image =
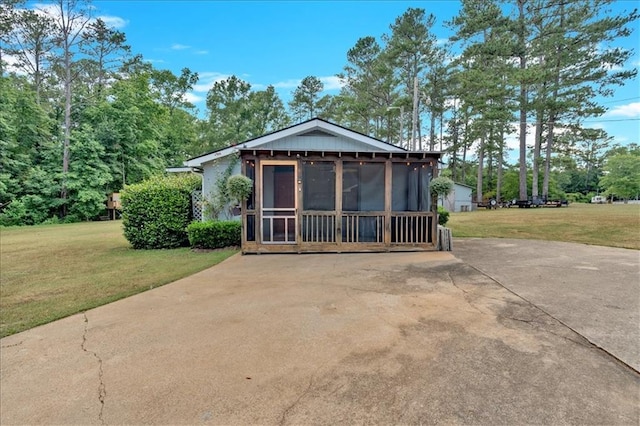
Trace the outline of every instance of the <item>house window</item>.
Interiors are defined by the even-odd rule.
[[[405,211],[430,211],[430,193],[429,184],[431,172],[431,167],[424,163],[410,162],[394,163],[392,167],[392,210],[400,212]]]
[[[343,211],[384,211],[385,175],[385,163],[344,162],[343,167],[343,178],[342,205]]]

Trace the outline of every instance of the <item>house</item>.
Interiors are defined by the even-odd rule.
[[[454,188],[452,192],[447,195],[447,197],[438,201],[448,212],[466,212],[472,210],[472,196],[473,188],[464,184],[454,183]]]
[[[436,250],[437,230],[436,203],[430,192],[430,181],[437,173],[437,164],[440,154],[429,152],[412,152],[321,119],[315,118],[296,125],[223,149],[190,159],[184,165],[203,171],[203,197],[209,199],[216,194],[218,180],[240,172],[254,181],[254,193],[242,204],[240,218],[243,222],[242,253],[274,252],[278,253],[430,250]]]

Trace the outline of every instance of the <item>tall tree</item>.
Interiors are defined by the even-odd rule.
[[[11,36],[13,32],[15,24],[16,5],[24,3],[24,0],[0,0],[0,76],[4,76],[6,69],[6,58],[7,50],[10,49],[11,41]]]
[[[518,71],[515,75],[515,80],[519,87],[519,96],[518,100],[519,106],[519,189],[518,198],[525,201],[528,197],[527,184],[527,147],[526,143],[527,127],[527,120],[529,108],[528,89],[528,83],[529,79],[527,67],[527,63],[529,55],[528,50],[528,29],[525,6],[528,0],[515,0],[517,7],[517,15],[512,24],[516,39],[513,51],[513,56],[518,60]]]
[[[62,176],[61,197],[63,201],[61,215],[66,216],[68,206],[64,202],[67,198],[67,177],[69,170],[72,121],[72,105],[73,85],[75,77],[73,70],[74,60],[79,51],[83,33],[85,28],[90,21],[90,17],[88,9],[88,2],[84,0],[55,0],[53,18],[56,38],[61,52],[60,62],[61,66],[60,77],[64,91],[64,128],[62,166]]]
[[[251,89],[251,85],[235,76],[232,76],[224,80],[216,82],[207,94],[206,103],[209,113],[206,138],[209,149],[213,149],[236,144],[247,139],[250,133],[248,108]]]
[[[416,131],[421,128],[418,112],[419,104],[419,96],[416,97],[414,88],[416,80],[424,81],[424,70],[433,65],[434,57],[433,53],[436,40],[431,30],[435,22],[435,16],[431,14],[427,15],[424,9],[410,8],[397,19],[390,27],[392,33],[383,37],[387,44],[386,48],[391,62],[398,73],[402,82],[403,93],[405,99],[404,103],[407,107],[412,104],[411,109],[415,118],[412,123],[412,128]],[[411,149],[416,150],[416,138],[421,139],[413,130],[410,138],[412,142]]]
[[[126,43],[126,37],[124,33],[109,27],[102,19],[98,18],[87,25],[85,30],[81,34],[82,42],[80,45],[82,53],[88,57],[92,65],[93,77],[89,82],[93,89],[92,91],[98,98],[102,96],[105,85],[110,76],[110,73],[120,68],[126,57],[130,52],[130,47]]]
[[[396,87],[398,82],[387,54],[373,37],[367,36],[357,40],[356,44],[347,53],[347,64],[344,68],[344,72],[338,75],[346,83],[341,92],[341,103],[345,108],[345,119],[351,128],[376,137],[397,141],[402,140],[403,136],[394,134],[400,126],[391,126],[391,122],[398,123],[404,117],[390,118],[389,107],[399,107],[398,105],[394,105],[398,98]]]
[[[52,35],[54,30],[52,17],[27,9],[14,12],[13,29],[7,36],[10,46],[7,50],[16,60],[13,66],[33,79],[37,102],[40,103],[42,87],[51,52],[55,45]]]
[[[318,111],[318,102],[320,98],[320,93],[324,90],[324,85],[321,80],[314,76],[308,76],[303,79],[298,87],[292,92],[293,97],[289,104],[292,115],[295,121],[302,121],[314,117]]]
[[[580,127],[580,123],[585,117],[598,116],[605,112],[605,108],[595,101],[596,97],[612,95],[612,86],[621,85],[627,80],[637,75],[637,69],[624,69],[624,65],[631,56],[633,51],[613,47],[612,43],[631,34],[630,23],[638,19],[637,10],[614,15],[608,6],[613,2],[609,0],[565,2],[561,0],[533,2],[531,15],[540,23],[540,29],[531,42],[532,52],[542,59],[543,70],[542,75],[547,84],[542,85],[538,95],[544,101],[546,122],[546,136],[543,185],[542,192],[544,197],[548,197],[551,161],[551,157],[555,150],[557,127]]]
[[[285,127],[290,125],[290,119],[282,101],[276,92],[274,87],[270,85],[264,90],[251,92],[249,99],[249,107],[251,112],[250,116],[251,120],[252,136],[259,136]]]
[[[507,26],[507,22],[496,2],[469,0],[463,2],[460,14],[451,21],[451,25],[456,29],[455,41],[462,41],[463,52],[458,62],[458,93],[467,117],[473,120],[465,126],[470,130],[465,133],[465,138],[471,136],[478,141],[477,148],[478,165],[476,182],[477,184],[476,195],[478,202],[482,202],[484,187],[493,185],[491,178],[484,182],[485,162],[491,175],[493,168],[493,161],[497,163],[499,177],[502,173],[502,157],[505,142],[503,136],[513,116],[512,107],[513,88],[505,77],[510,71]]]
[[[199,78],[198,74],[185,67],[181,71],[180,76],[176,76],[169,70],[151,70],[152,84],[152,88],[156,93],[161,103],[167,107],[171,114],[177,108],[191,110],[196,107],[186,99],[186,94],[193,89],[193,86],[198,83]]]

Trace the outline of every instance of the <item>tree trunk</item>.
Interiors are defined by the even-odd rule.
[[[464,183],[466,180],[466,165],[467,143],[467,139],[468,115],[466,111],[465,112],[465,127],[463,141],[463,145],[462,166],[462,182]]]
[[[547,142],[545,152],[544,176],[543,181],[543,199],[547,200],[549,193],[549,184],[550,166],[552,150],[553,142],[553,134],[555,122],[555,116],[556,115],[552,114],[549,119],[548,131],[547,138]]]
[[[67,182],[70,157],[70,142],[71,120],[71,96],[72,92],[71,83],[71,67],[70,48],[67,38],[64,42],[64,56],[65,78],[64,84],[65,100],[63,151],[63,165],[62,172],[61,195],[62,202],[61,207],[61,216],[65,217],[67,213],[67,199],[68,195],[67,190]]]
[[[480,145],[478,153],[478,165],[477,178],[476,197],[476,201],[480,203],[483,201],[483,174],[485,142],[485,136],[483,135]]]
[[[496,195],[496,200],[498,203],[501,202],[501,195],[503,175],[504,151],[503,152],[504,133],[504,129],[500,133],[500,142],[498,150],[498,157],[497,172]]]
[[[539,175],[540,157],[541,147],[543,120],[543,113],[540,108],[537,112],[536,125],[534,146],[533,155],[532,178],[532,182],[531,193],[534,200],[539,197]]]
[[[431,111],[430,118],[430,136],[429,149],[430,151],[434,151],[435,147],[435,127],[436,119],[435,115],[433,111]]]

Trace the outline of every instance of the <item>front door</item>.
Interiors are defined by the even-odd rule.
[[[296,198],[296,162],[275,162],[264,161],[262,165],[262,204],[261,208],[262,226],[262,242],[270,244],[296,244],[297,219]]]

